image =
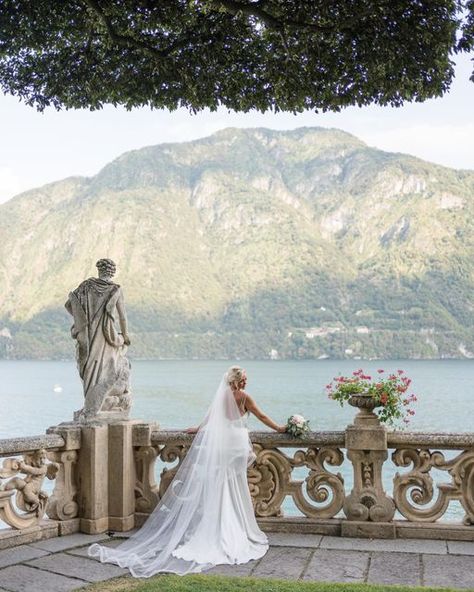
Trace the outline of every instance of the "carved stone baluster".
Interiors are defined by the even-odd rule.
[[[383,522],[388,522],[392,520],[395,512],[395,505],[393,501],[384,491],[382,481],[382,470],[384,462],[388,458],[387,445],[387,433],[385,427],[381,425],[377,415],[373,413],[374,403],[372,397],[364,395],[352,396],[350,403],[354,406],[359,407],[359,414],[355,417],[353,425],[349,425],[346,430],[346,440],[347,456],[353,465],[354,479],[354,485],[350,494],[346,497],[343,508],[345,515],[349,520]]]
[[[64,439],[64,446],[59,450],[54,451],[47,453],[50,460],[57,463],[59,467],[55,482],[53,492],[48,501],[46,512],[51,519],[57,520],[62,522],[74,519],[79,516],[78,491],[78,476],[77,472],[78,464],[78,456],[81,445],[81,432],[79,427],[69,425],[63,426],[52,426],[47,429],[47,434],[58,434]]]
[[[319,504],[324,504],[330,498],[330,503],[324,506],[312,506],[303,495],[303,483],[292,482],[292,496],[298,509],[307,517],[316,518],[330,518],[334,516],[342,509],[344,501],[344,481],[342,475],[329,472],[324,466],[326,462],[333,466],[340,466],[345,459],[340,449],[324,447],[320,449],[310,448],[306,451],[297,451],[294,456],[294,466],[307,466],[310,470],[305,480],[306,491],[310,499]]]
[[[465,524],[474,524],[474,450],[466,450],[453,459],[447,461],[442,453],[438,451],[432,452],[426,449],[397,449],[391,457],[396,466],[408,467],[412,465],[411,469],[408,473],[402,474],[397,473],[394,478],[394,498],[398,511],[407,519],[414,522],[434,522],[443,516],[446,511],[451,500],[459,500],[466,512]],[[437,499],[432,503],[435,496],[434,484],[430,472],[432,468],[445,471],[452,477],[451,483],[441,483],[437,485]]]
[[[291,495],[297,507],[304,515],[314,518],[326,518],[334,516],[342,507],[344,496],[343,480],[340,474],[332,474],[324,466],[325,461],[334,466],[342,464],[344,458],[342,452],[338,449],[327,448],[302,450],[297,451],[292,459],[276,448],[266,448],[259,444],[254,444],[254,451],[257,457],[255,462],[248,472],[248,481],[254,505],[255,512],[258,517],[283,517],[281,506],[286,496]],[[305,480],[291,480],[293,468],[303,466],[310,468],[309,473]],[[328,505],[318,506],[313,506],[304,495],[303,487],[305,487],[308,497],[319,505],[330,499]]]
[[[465,525],[474,525],[474,450],[469,450],[464,452],[458,457],[457,461],[450,472],[461,493],[460,501],[466,513],[464,520]]]
[[[78,515],[78,505],[76,500],[77,494],[77,487],[74,472],[78,456],[75,450],[50,452],[49,455],[50,460],[55,461],[60,468],[56,478],[54,490],[48,501],[46,512],[49,517],[53,519],[62,521],[74,518]]]
[[[155,480],[155,462],[161,448],[149,445],[151,446],[142,446],[137,449],[135,453],[135,457],[137,477],[137,481],[135,487],[135,510],[138,512],[150,513],[154,509],[160,498],[159,491],[159,486]]]
[[[172,469],[165,467],[160,475],[159,492],[159,498],[161,499],[169,485],[173,479],[185,456],[189,448],[189,445],[181,444],[166,444],[161,450],[159,456],[163,462],[171,463],[177,460],[179,461]]]
[[[277,449],[269,448],[268,449],[259,444],[254,444],[254,451],[256,455],[256,460],[248,472],[248,480],[254,506],[255,514],[259,517],[282,516],[281,506],[285,497],[289,492],[290,478],[292,470],[292,465],[289,459]]]

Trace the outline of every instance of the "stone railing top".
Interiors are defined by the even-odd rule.
[[[391,431],[387,434],[388,448],[416,448],[461,449],[474,448],[474,433],[451,433]],[[0,439],[0,457],[28,452],[42,448],[48,449],[63,448],[80,448],[80,429],[78,434],[71,434],[72,438],[67,434],[52,433],[14,438]],[[297,447],[306,446],[332,446],[345,447],[345,431],[311,431],[306,439],[295,439],[287,435],[269,431],[251,431],[250,436],[252,441],[267,446]],[[151,423],[151,443],[160,443],[181,442],[185,444],[192,442],[194,435],[181,430],[168,430],[154,429]]]
[[[474,432],[468,433],[454,433],[444,432],[440,433],[434,432],[413,432],[396,431],[387,433],[387,443],[389,448],[399,448],[403,447],[420,448],[457,449],[465,449],[474,447]]]
[[[463,449],[474,447],[474,433],[449,433],[394,431],[389,431],[387,435],[388,448],[399,448],[403,447],[416,448]],[[332,446],[345,447],[345,431],[311,431],[306,439],[295,439],[287,435],[268,431],[253,431],[249,433],[253,443],[260,443],[266,446],[298,447],[305,446]],[[191,443],[194,435],[178,430],[166,430],[154,429],[151,433],[151,442],[156,443],[167,443],[174,442]]]
[[[251,440],[255,443],[260,443],[266,446],[299,447],[303,445],[310,446],[321,446],[325,445],[339,446],[343,447],[345,443],[345,433],[341,431],[309,432],[307,439],[296,439],[288,435],[267,431],[252,431],[250,434]],[[179,430],[153,430],[151,434],[151,441],[158,443],[166,443],[179,441],[185,443],[191,443],[195,435]]]
[[[63,437],[57,434],[43,434],[39,435],[4,439],[0,439],[0,457],[15,454],[19,454],[36,450],[43,448],[47,450],[52,449],[61,448],[65,446],[65,441]]]

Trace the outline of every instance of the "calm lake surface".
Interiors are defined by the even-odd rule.
[[[301,413],[309,420],[312,430],[341,430],[352,421],[355,411],[350,407],[341,409],[338,404],[328,399],[324,391],[324,386],[339,374],[349,374],[361,366],[369,375],[381,367],[387,371],[403,369],[412,380],[412,390],[418,397],[414,416],[409,429],[420,431],[471,432],[474,428],[474,360],[396,361],[309,360],[305,361],[240,361],[236,363],[246,368],[249,378],[247,389],[263,410],[279,423],[284,423],[291,413]],[[72,419],[74,410],[82,407],[82,389],[74,362],[22,361],[0,361],[0,438],[41,434],[50,426]],[[162,428],[185,428],[200,423],[223,373],[232,362],[226,361],[135,361],[132,365],[133,418],[159,422]],[[346,462],[340,470],[349,485],[351,480],[350,465]],[[455,503],[446,517],[458,519],[462,513]],[[250,429],[268,429],[253,418],[250,422]],[[389,490],[395,468],[384,476]],[[441,481],[448,481],[447,475],[440,473]],[[289,505],[284,506],[288,513],[295,513]],[[63,390],[55,392],[55,386]]]
[[[474,360],[410,361],[379,361],[324,360],[320,361],[239,361],[238,364],[246,368],[249,376],[247,390],[256,400],[260,407],[277,422],[284,423],[291,413],[301,413],[309,420],[312,430],[326,430],[343,429],[355,415],[352,408],[343,409],[325,396],[324,387],[338,373],[347,374],[360,367],[370,374],[381,368],[389,371],[403,369],[413,381],[412,390],[419,398],[410,428],[414,430],[468,432],[474,430]],[[74,362],[22,361],[0,361],[0,438],[43,433],[47,427],[72,419],[73,411],[82,407],[82,389]],[[135,361],[132,365],[132,389],[134,401],[131,413],[132,418],[158,421],[163,428],[179,428],[194,425],[202,419],[223,373],[231,363],[226,361]],[[250,424],[251,429],[261,429],[253,417]],[[62,388],[61,392],[53,391],[56,385]]]

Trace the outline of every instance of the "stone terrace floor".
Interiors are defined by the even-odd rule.
[[[233,576],[246,576],[311,581],[417,585],[474,589],[474,542],[460,542],[428,540],[387,540],[353,539],[325,536],[269,533],[271,548],[262,559],[241,566],[219,566],[206,573]],[[117,533],[116,537],[110,538],[106,535],[74,534],[32,543],[0,551],[0,592],[60,592],[79,589],[91,583],[126,575],[130,576],[128,571],[111,564],[102,564],[87,556],[87,545],[100,540],[113,547],[121,542],[118,537],[124,537],[128,533]]]

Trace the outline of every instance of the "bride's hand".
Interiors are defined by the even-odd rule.
[[[283,426],[279,426],[277,430],[278,433],[285,433],[287,430],[287,426],[285,425]]]
[[[197,427],[190,427],[185,430],[186,433],[192,434],[197,433],[198,429]]]

